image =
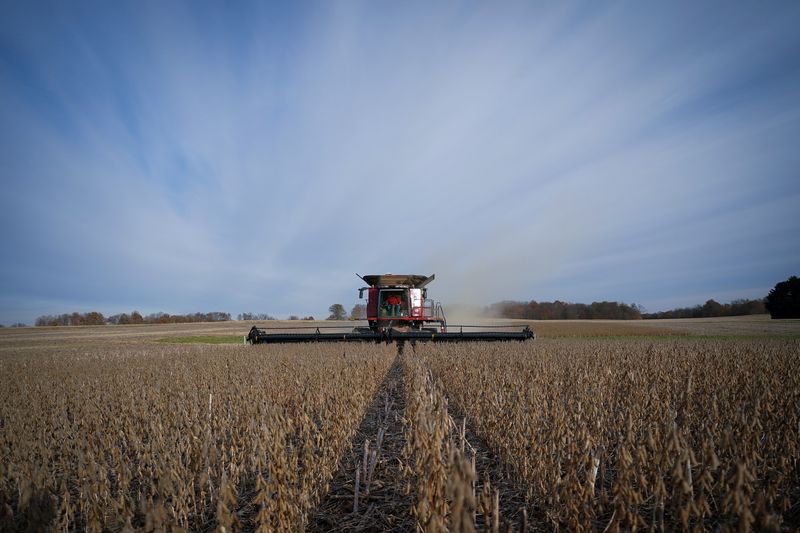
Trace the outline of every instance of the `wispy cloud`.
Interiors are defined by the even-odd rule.
[[[109,312],[137,308],[181,312],[215,308],[320,315],[335,300],[351,306],[357,284],[353,272],[437,272],[436,294],[449,301],[488,303],[503,298],[637,301],[653,309],[668,301],[690,306],[697,294],[746,294],[797,273],[800,262],[796,139],[800,133],[800,9],[792,3],[759,6],[622,4],[542,7],[528,4],[387,5],[351,3],[221,7],[202,4],[57,4],[5,6],[0,29],[0,151],[4,194],[0,199],[3,259],[0,269],[0,321],[30,320],[37,314],[90,306]]]

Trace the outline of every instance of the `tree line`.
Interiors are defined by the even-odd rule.
[[[75,312],[58,315],[42,315],[35,320],[35,326],[81,326],[96,325],[159,324],[167,324],[201,322],[215,322],[231,320],[231,314],[224,312],[200,312],[182,315],[173,315],[161,312],[153,313],[144,316],[137,311],[117,314],[106,317],[101,313],[92,310],[92,312],[82,313]]]
[[[560,320],[605,319],[619,320],[685,318],[697,318],[735,316],[767,313],[764,300],[756,299],[751,300],[741,299],[722,304],[710,298],[705,304],[653,313],[646,313],[642,307],[634,303],[628,304],[612,301],[594,302],[590,304],[561,302],[563,301],[545,302],[532,301],[528,302],[505,301],[493,304],[485,308],[485,315],[493,317],[536,320]]]
[[[494,317],[516,319],[541,320],[568,320],[591,319],[614,319],[625,320],[642,318],[640,306],[633,304],[605,301],[588,304],[563,302],[557,300],[553,302],[538,302],[534,300],[528,302],[508,301],[498,302],[485,308],[485,315]]]
[[[649,313],[643,313],[641,318],[650,319],[693,318],[699,318],[733,316],[738,316],[756,314],[763,314],[767,312],[765,305],[763,300],[755,300],[739,299],[725,304],[717,302],[710,298],[705,304],[691,307],[679,308],[661,312]]]
[[[57,315],[42,315],[35,320],[35,326],[72,326],[150,324],[169,324],[203,322],[216,322],[232,320],[231,314],[226,312],[200,312],[182,315],[160,312],[143,315],[138,311],[116,314],[106,317],[102,313],[94,312],[80,313],[76,312]],[[237,321],[259,321],[278,320],[273,316],[267,313],[257,313],[247,312],[237,314]],[[288,320],[299,320],[314,321],[314,316],[300,317],[296,315],[291,315]],[[22,323],[11,326],[14,327],[27,327]]]

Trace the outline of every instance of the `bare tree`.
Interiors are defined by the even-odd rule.
[[[347,314],[342,304],[336,304],[332,304],[329,308],[330,315],[327,320],[347,320]]]
[[[366,306],[363,304],[356,304],[352,309],[350,315],[350,320],[362,320],[366,318]]]

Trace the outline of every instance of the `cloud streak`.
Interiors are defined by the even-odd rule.
[[[800,133],[800,42],[795,30],[800,12],[792,2],[758,7],[687,3],[668,7],[634,4],[556,6],[471,4],[387,6],[367,3],[305,4],[288,7],[244,4],[224,10],[211,4],[103,5],[6,6],[0,27],[0,131],[3,187],[0,321],[32,320],[37,314],[83,309],[186,312],[211,309],[321,315],[334,300],[352,306],[357,285],[353,272],[437,272],[433,293],[447,301],[484,304],[504,298],[635,301],[655,310],[667,302],[690,306],[701,293],[750,296],[755,288],[767,289],[800,267],[798,156],[793,143]]]

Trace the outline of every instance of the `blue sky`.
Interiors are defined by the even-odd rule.
[[[800,2],[708,2],[317,2],[97,2],[4,2],[0,8],[0,251],[0,323],[31,322],[39,315],[75,311],[180,313],[213,310],[325,316],[330,303],[355,304],[360,283],[353,273],[437,273],[430,294],[448,303],[488,304],[502,299],[636,302],[652,310],[765,295],[774,284],[800,271]]]

